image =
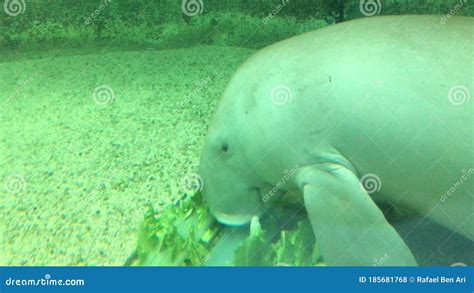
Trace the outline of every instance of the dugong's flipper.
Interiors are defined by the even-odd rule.
[[[318,243],[325,261],[328,265],[359,265],[363,266],[384,265],[417,265],[412,253],[392,226],[388,223],[383,214],[365,190],[361,187],[357,176],[350,170],[340,165],[327,164],[301,168],[298,177],[298,183],[304,194],[305,205]]]

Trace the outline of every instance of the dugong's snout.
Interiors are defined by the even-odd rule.
[[[211,178],[215,176],[220,177],[218,174],[203,180],[208,183],[204,185],[202,192],[211,212],[219,222],[226,225],[237,226],[247,224],[255,216],[260,216],[263,211],[261,203],[261,195],[259,187],[250,187],[235,179],[225,178],[220,179],[216,178]]]
[[[210,210],[217,220],[223,224],[232,226],[243,225],[249,222],[255,216],[259,216],[263,213],[262,202],[262,195],[259,187],[251,181],[251,177],[245,175],[241,170],[237,170],[230,165],[219,161],[214,158],[202,159],[199,172],[204,184],[201,191]]]

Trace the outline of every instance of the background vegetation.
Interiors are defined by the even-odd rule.
[[[360,2],[372,2],[381,6],[379,14],[448,14],[457,4],[462,6],[456,11],[456,15],[473,15],[474,5],[460,0],[316,0],[202,0],[203,6],[202,13],[192,17],[184,14],[181,5],[183,0],[17,0],[5,1],[24,1],[25,11],[17,16],[11,16],[0,10],[0,46],[12,49],[62,45],[68,47],[81,46],[88,43],[97,44],[103,43],[109,45],[113,42],[117,45],[140,45],[164,47],[179,47],[206,44],[260,48],[279,40],[335,22],[364,16],[360,12]],[[273,12],[278,11],[271,18],[267,16]],[[279,6],[284,5],[282,9],[274,10]]]

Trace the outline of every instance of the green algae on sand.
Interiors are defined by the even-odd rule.
[[[315,241],[309,221],[305,218],[305,214],[296,212],[296,206],[287,205],[283,208],[275,207],[271,216],[263,217],[261,221],[255,217],[249,226],[238,228],[225,227],[216,222],[205,205],[201,193],[197,193],[191,196],[186,196],[175,205],[167,208],[161,212],[155,212],[151,207],[146,214],[137,243],[137,250],[126,265],[163,266],[221,266],[225,265],[246,266],[311,266],[324,264]]]

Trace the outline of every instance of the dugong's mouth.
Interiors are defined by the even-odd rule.
[[[225,225],[234,226],[240,226],[249,223],[255,215],[259,217],[263,213],[264,205],[264,201],[261,196],[263,196],[261,187],[253,187],[248,190],[250,197],[254,197],[255,205],[253,209],[245,212],[238,212],[237,210],[234,212],[227,212],[222,210],[216,209],[211,209],[212,213],[219,222]],[[266,190],[265,187],[269,187],[265,185],[264,190]]]
[[[246,224],[250,222],[253,216],[254,215],[247,215],[229,214],[221,212],[215,211],[214,210],[213,214],[217,220],[221,223],[225,225],[234,226],[240,226]]]

